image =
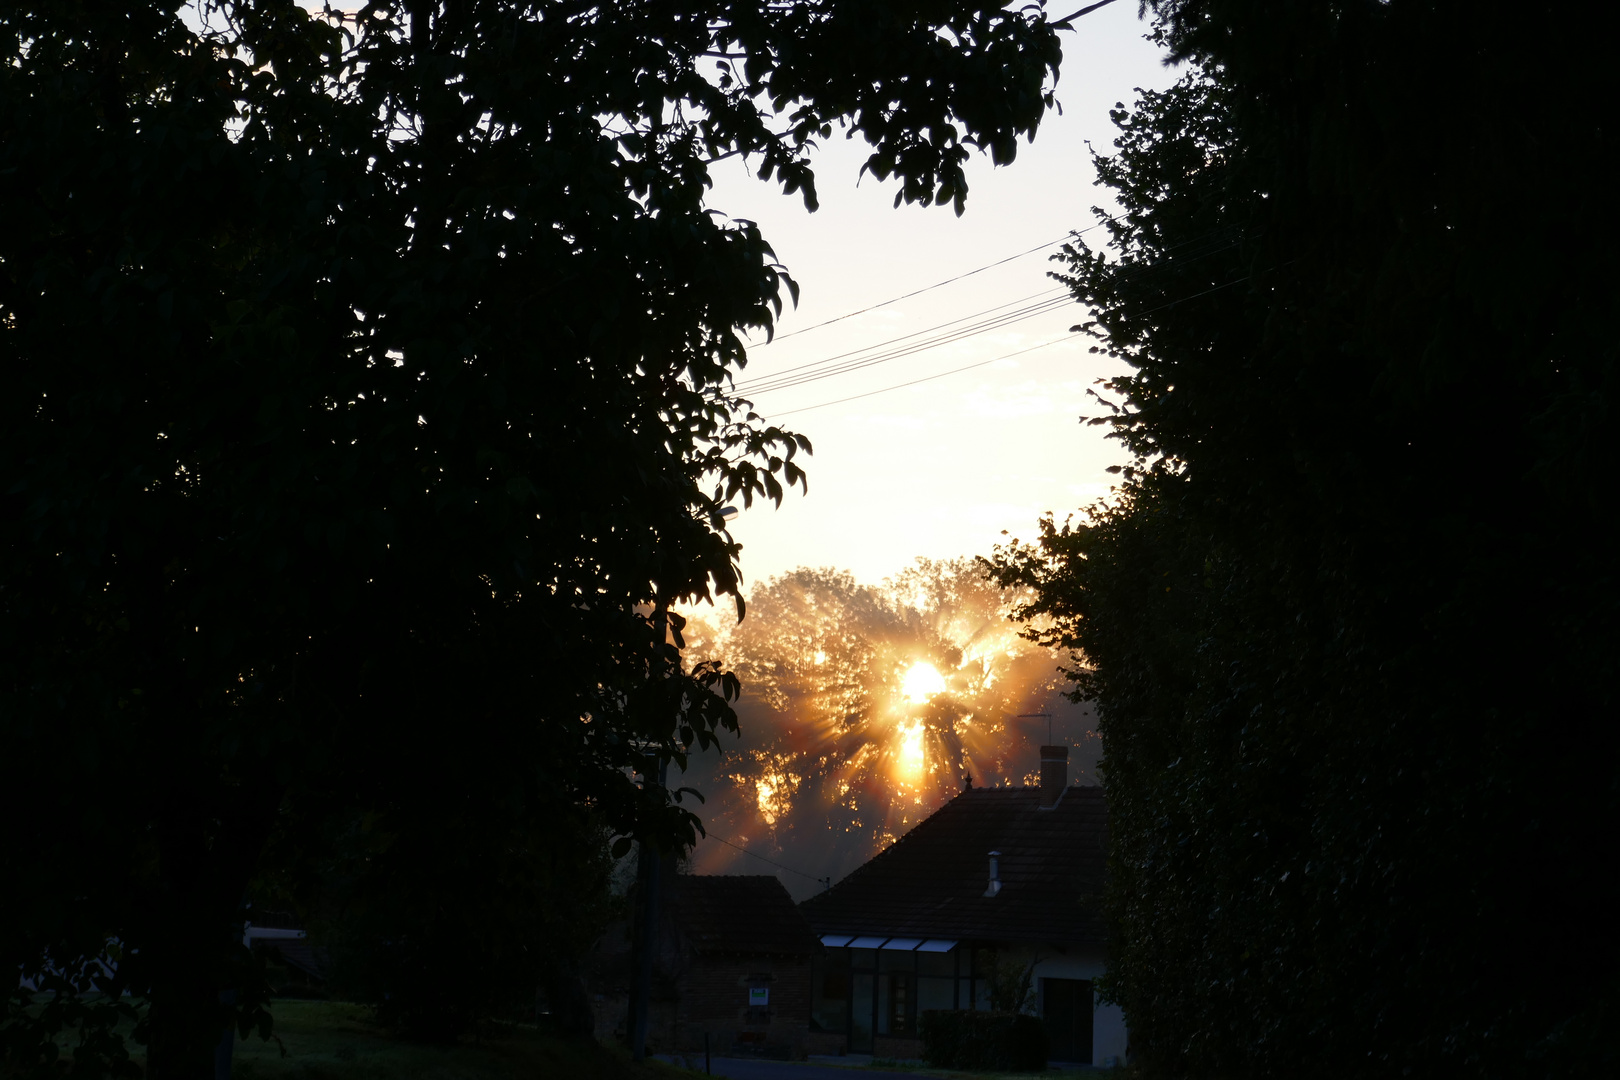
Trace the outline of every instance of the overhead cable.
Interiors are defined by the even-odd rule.
[[[854,371],[966,339],[1071,306],[1074,301],[1066,290],[1054,289],[1035,302],[1013,301],[1024,306],[989,315],[969,324],[922,340],[886,349],[887,342],[739,384],[737,392],[747,395],[756,395],[787,388]],[[898,342],[953,324],[947,323],[893,341]]]
[[[992,358],[894,385],[834,400],[772,414],[771,419],[778,418],[869,397],[984,366],[1051,346],[1069,338],[1071,334],[1065,334],[1040,344]]]
[[[705,838],[716,840],[738,851],[789,872],[823,883],[824,879],[800,870],[790,867],[738,845],[712,832],[705,832]]]
[[[1070,302],[1066,289],[1054,288],[896,338],[741,382],[734,389],[744,395],[758,395],[858,370],[929,349],[956,342],[1064,307]],[[1227,226],[1195,236],[1166,248],[1161,262],[1121,268],[1120,274],[1125,280],[1163,271],[1171,262],[1180,267],[1237,246],[1240,235]],[[875,351],[972,320],[981,320],[964,327],[882,353]],[[1051,297],[1010,313],[1002,310],[1042,297]],[[1179,256],[1171,253],[1189,248],[1195,249]]]
[[[803,364],[788,367],[752,380],[744,380],[738,384],[738,390],[746,390],[758,384],[815,368],[840,360],[904,341],[973,319],[977,319],[1008,307],[1055,294],[1062,291],[1061,287],[1054,287],[968,315],[868,346]]]
[[[1065,334],[1037,345],[1000,356],[858,394],[771,414],[773,419],[853,401],[930,381],[984,366],[1051,346],[1069,338],[1071,334]],[[1250,280],[1250,276],[1247,275],[1155,306],[1136,313],[1136,317],[1147,315],[1223,290]]]
[[[1100,223],[1067,234],[1059,238],[902,295],[805,327],[783,334],[775,335],[772,341],[778,341],[845,320],[922,294],[1066,242],[1075,237],[1102,227]]]

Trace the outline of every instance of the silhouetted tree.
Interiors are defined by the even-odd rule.
[[[731,841],[748,836],[752,848],[786,859],[802,874],[841,876],[871,857],[962,790],[965,774],[981,785],[1024,781],[1038,761],[1015,715],[1039,707],[1059,691],[1049,655],[1021,640],[1005,616],[1021,595],[994,585],[972,559],[921,560],[877,586],[860,584],[847,571],[801,568],[757,585],[748,596],[749,618],[711,641],[694,639],[694,651],[726,656],[746,688],[737,709],[745,725],[741,747],[722,758],[706,758],[683,780],[705,793],[704,823]],[[917,665],[934,669],[939,682],[911,683]],[[1041,722],[1037,739],[1046,740],[1049,726]]]
[[[0,969],[79,975],[113,994],[87,1023],[75,1070],[129,1069],[109,1026],[127,988],[149,995],[149,1073],[157,1077],[208,1075],[231,988],[239,1023],[266,1019],[238,964],[242,894],[291,791],[345,785],[376,805],[459,796],[387,771],[395,748],[422,758],[443,742],[479,748],[506,805],[589,803],[613,831],[667,845],[691,837],[691,816],[626,775],[646,748],[676,759],[734,721],[717,668],[682,669],[661,615],[666,602],[737,592],[736,547],[717,513],[723,501],[782,497],[806,440],[764,423],[728,392],[747,327],[769,327],[790,283],[753,224],[717,216],[705,203],[710,164],[734,154],[815,206],[809,150],[841,125],[873,144],[868,168],[910,201],[962,205],[970,147],[1007,162],[1050,105],[1059,50],[1038,8],[1004,11],[1000,2],[577,3],[572,0],[388,0],[312,15],[291,0],[85,0],[0,6],[0,611],[0,786],[11,823],[0,838]],[[21,1068],[47,1062],[62,1009],[39,1011],[24,992],[6,994],[5,1054]],[[78,965],[112,943],[120,958],[111,977]]]

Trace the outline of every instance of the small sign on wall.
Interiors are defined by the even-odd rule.
[[[768,1006],[769,996],[769,987],[750,987],[749,992],[748,1004],[750,1008],[763,1008]]]

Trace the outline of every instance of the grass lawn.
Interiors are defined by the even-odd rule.
[[[523,1025],[505,1028],[495,1037],[448,1046],[428,1046],[397,1040],[371,1021],[369,1011],[361,1006],[321,1001],[281,1000],[273,1004],[276,1040],[262,1041],[254,1034],[234,1045],[232,1080],[508,1080],[565,1077],[587,1080],[676,1080],[694,1075],[660,1062],[635,1063],[620,1049],[560,1040]]]
[[[868,1066],[862,1067],[874,1071],[901,1071],[942,1080],[1044,1080],[1055,1080],[1064,1076],[1073,1080],[1081,1075],[1081,1068],[1072,1066],[1066,1069],[1049,1066],[1041,1071],[1010,1072],[994,1071],[970,1071],[936,1068],[920,1064],[883,1059],[876,1059]],[[1124,1078],[1127,1074],[1121,1071],[1112,1071],[1107,1076]]]
[[[635,1064],[623,1048],[563,1040],[528,1025],[498,1026],[493,1035],[444,1047],[400,1040],[372,1021],[370,1011],[362,1005],[282,998],[272,1004],[275,1038],[265,1041],[255,1034],[234,1043],[232,1080],[549,1080],[554,1077],[584,1080],[691,1080],[702,1075],[702,1055],[680,1055],[697,1064],[696,1072],[655,1060]],[[948,1080],[1051,1080],[1075,1072],[1050,1069],[1043,1073],[969,1073],[880,1060],[868,1065],[831,1065],[825,1071],[830,1080],[843,1076],[854,1078],[867,1071],[898,1070]],[[72,1035],[65,1035],[61,1044],[65,1057],[71,1057]],[[131,1046],[137,1064],[144,1064],[144,1050]]]

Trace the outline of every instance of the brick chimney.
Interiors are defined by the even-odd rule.
[[[1059,803],[1068,784],[1067,765],[1069,750],[1068,746],[1056,746],[1042,745],[1040,749],[1040,808],[1051,809]]]

